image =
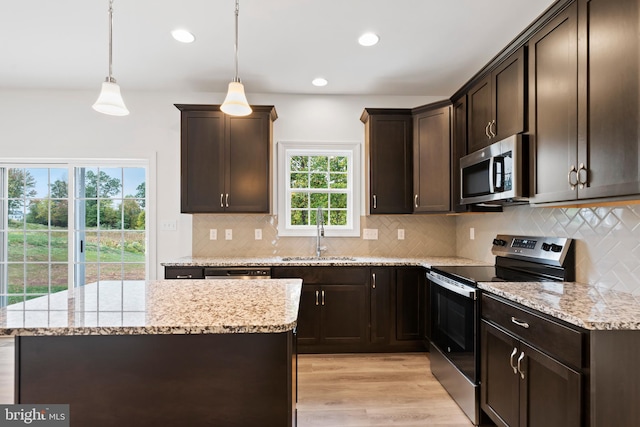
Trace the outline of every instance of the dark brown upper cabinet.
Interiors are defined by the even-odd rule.
[[[221,112],[218,105],[195,105],[175,104],[181,112],[181,213],[269,213],[271,202],[271,167],[272,125],[277,116],[274,106],[252,106],[254,112],[248,116],[240,117],[228,116]]]
[[[557,202],[630,196],[640,194],[640,127],[640,4],[635,0],[622,0],[614,2],[603,0],[578,0],[552,21],[529,42],[530,69],[530,118],[536,156],[534,197],[532,201],[536,203]]]
[[[365,158],[367,201],[367,211],[371,214],[402,214],[413,213],[413,176],[412,141],[413,137],[412,126],[412,115],[410,109],[388,109],[366,108],[359,119],[365,124]]]
[[[467,153],[471,153],[509,136],[526,131],[525,112],[525,48],[521,47],[508,57],[490,73],[478,81],[468,90],[468,142]]]
[[[413,201],[413,209],[414,213],[449,212],[451,207],[450,181],[451,175],[450,167],[451,151],[451,105],[450,101],[445,101],[420,107],[413,110],[413,169],[414,173],[413,188],[414,192]]]
[[[577,166],[578,92],[577,4],[574,3],[556,17],[531,38],[528,49],[529,59],[529,105],[530,144],[533,148],[534,168],[532,202],[543,202],[575,199],[577,194],[574,186],[573,190],[568,180],[577,178],[569,172]]]

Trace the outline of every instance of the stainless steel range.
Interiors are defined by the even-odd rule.
[[[515,282],[540,281],[575,281],[575,268],[574,241],[569,238],[499,235],[493,240],[492,252],[496,257],[495,266],[433,266],[427,276],[429,284],[431,326],[430,337],[430,355],[432,372],[474,424],[478,425],[481,421],[480,400],[480,344],[479,340],[480,310],[480,291],[477,287],[478,282],[505,281]]]

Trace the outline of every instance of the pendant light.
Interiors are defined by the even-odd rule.
[[[129,111],[125,105],[120,92],[120,88],[116,81],[112,76],[112,47],[113,43],[112,39],[113,25],[113,0],[109,0],[109,72],[105,82],[103,82],[100,94],[97,100],[93,105],[93,109],[101,113],[117,116],[124,116],[129,114]]]
[[[246,98],[243,84],[242,84],[238,75],[238,26],[239,4],[239,0],[236,0],[235,13],[235,77],[233,81],[228,84],[228,92],[224,101],[220,109],[226,114],[234,116],[245,116],[251,114],[252,110]]]

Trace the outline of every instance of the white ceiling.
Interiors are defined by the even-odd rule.
[[[450,96],[551,4],[553,0],[241,0],[239,20],[239,68],[247,93],[279,93]],[[234,75],[234,0],[114,0],[114,75],[123,90],[223,92]],[[4,3],[0,17],[0,89],[98,89],[108,72],[108,0],[20,0]],[[188,45],[174,41],[169,32],[178,27],[189,29],[196,35],[196,42]],[[366,31],[374,31],[382,38],[377,46],[366,48],[357,45],[357,36]],[[309,83],[319,75],[330,81],[328,86],[318,89]]]

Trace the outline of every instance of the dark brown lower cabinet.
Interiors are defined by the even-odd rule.
[[[423,318],[425,314],[424,281],[424,269],[420,268],[396,268],[395,294],[396,300],[396,332],[395,337],[397,341],[412,340],[421,340],[424,334],[423,327]]]
[[[556,427],[580,427],[582,423],[582,374],[528,345],[524,342],[503,330],[483,320],[481,326],[482,357],[481,407],[498,426]]]
[[[422,351],[426,349],[424,342],[426,310],[424,284],[424,269],[420,267],[337,267],[333,266],[313,267],[284,267],[274,266],[271,270],[272,278],[303,278],[303,287],[298,317],[297,333],[298,353],[386,352],[407,351]]]

